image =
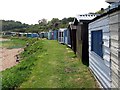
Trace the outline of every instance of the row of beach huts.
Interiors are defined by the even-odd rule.
[[[106,12],[100,15],[94,14],[87,14],[79,15],[75,18],[73,22],[70,22],[68,27],[66,28],[62,28],[58,30],[50,30],[49,32],[33,33],[19,33],[20,35],[18,36],[35,37],[46,38],[50,40],[58,40],[59,43],[61,43],[65,44],[71,48],[76,54],[79,58],[82,58],[82,63],[88,65],[91,71],[94,75],[101,86],[102,87],[107,89],[114,88],[119,88],[120,90],[120,0],[106,0],[109,4],[110,2],[110,6],[107,10],[106,8]]]

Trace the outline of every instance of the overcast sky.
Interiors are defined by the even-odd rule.
[[[0,0],[0,19],[8,20],[12,20],[21,21],[22,23],[33,24],[37,24],[39,19],[45,18],[49,20],[51,20],[53,18],[57,18],[61,19],[65,17],[74,17],[79,14],[85,14],[91,12],[95,12],[101,9],[101,8],[105,8],[109,5],[104,1],[106,0]]]

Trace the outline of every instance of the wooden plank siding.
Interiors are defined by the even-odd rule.
[[[111,71],[112,69],[111,73],[112,71],[111,75],[112,81],[112,86],[111,84],[112,88],[120,88],[120,71],[119,73],[120,69],[120,53],[119,55],[120,51],[120,10],[118,11],[117,11],[111,14],[110,14],[109,18],[110,16],[109,26],[110,24],[110,36],[111,40],[110,38],[111,45],[110,49],[111,55]]]
[[[71,26],[69,28],[70,32],[70,36],[71,44],[71,48],[74,52],[76,55],[76,35],[77,25],[74,25],[73,23],[69,25]]]
[[[89,23],[89,38],[89,66],[90,68],[93,72],[104,88],[120,88],[120,6],[117,8],[113,9],[108,12],[104,14],[99,17],[95,18],[94,20]],[[91,36],[92,38],[91,33],[92,31],[96,31],[98,30],[102,30],[103,35],[102,39],[103,41],[102,45],[103,51],[102,49],[103,57],[98,56],[94,51],[91,51]]]
[[[90,20],[80,20],[77,26],[76,33],[76,53],[78,57],[82,59],[83,64],[87,65],[88,67],[89,63],[89,59],[88,55],[89,57],[88,52],[88,24]]]
[[[82,33],[80,23],[78,23],[76,34],[77,39],[76,42],[77,47],[76,45],[77,51],[76,53],[78,58],[82,58],[82,52],[81,54],[82,50],[82,39],[81,35]]]
[[[98,79],[103,87],[108,88],[112,87],[111,86],[110,81],[111,83],[111,79],[110,72],[111,74],[110,69],[110,40],[109,25],[109,16],[107,15],[103,17],[94,21],[89,24],[89,66],[90,68]],[[103,56],[102,58],[99,56],[93,51],[91,51],[91,40],[92,42],[91,37],[91,32],[94,31],[99,31],[97,30],[102,30],[103,35],[102,39],[103,39],[102,49],[103,47],[102,51],[103,49]]]

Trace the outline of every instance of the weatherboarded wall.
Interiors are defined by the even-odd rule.
[[[110,88],[111,86],[110,81],[111,83],[111,79],[110,72],[111,74],[110,67],[110,62],[111,64],[110,59],[110,40],[109,25],[109,16],[107,15],[104,16],[94,21],[89,24],[89,66],[90,68],[98,79],[102,85],[106,88]],[[101,30],[102,32],[102,45],[101,43],[102,47],[102,57],[101,57],[93,51],[92,50],[91,46],[92,47],[91,43],[92,35],[93,30],[94,31],[98,31]],[[95,48],[97,48],[96,46]]]
[[[76,45],[77,51],[76,49],[77,52],[76,53],[79,58],[82,58],[82,28],[80,23],[78,23],[76,34],[76,39],[77,37],[76,42],[77,47]]]
[[[116,8],[111,10],[108,12],[99,17],[98,17],[92,21],[89,25],[89,66],[90,68],[98,79],[102,85],[106,88],[120,88],[120,6]],[[100,41],[100,43],[102,46],[102,52],[101,56],[99,56],[100,54],[95,52],[92,49],[94,45],[92,45],[92,42],[95,42],[91,40],[93,39],[92,36],[96,33],[92,31],[97,31],[101,30],[102,32],[102,45]],[[94,38],[94,39],[96,42],[98,41]],[[98,37],[95,38],[97,38],[99,37],[99,33],[98,35],[97,33]],[[98,47],[96,46],[94,49],[95,49]]]
[[[77,26],[76,35],[76,53],[79,58],[81,58],[83,63],[87,65],[89,64],[89,59],[88,55],[89,57],[88,52],[88,22],[91,20],[80,20]]]
[[[119,10],[117,11],[116,11],[111,14],[110,15],[110,22],[109,20],[110,28],[109,26],[110,30],[110,36],[111,40],[110,38],[111,45],[110,49],[111,53],[111,71],[112,69],[111,75],[112,73],[111,77],[112,81],[112,86],[111,84],[112,88],[118,88],[119,87],[120,89],[120,10]]]

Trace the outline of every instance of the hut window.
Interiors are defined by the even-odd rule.
[[[103,56],[102,47],[102,30],[97,30],[99,31],[92,31],[91,34],[91,51],[95,52],[95,53],[101,57]]]
[[[59,32],[59,37],[61,37],[61,32]]]
[[[63,31],[62,33],[62,38],[63,36]]]

